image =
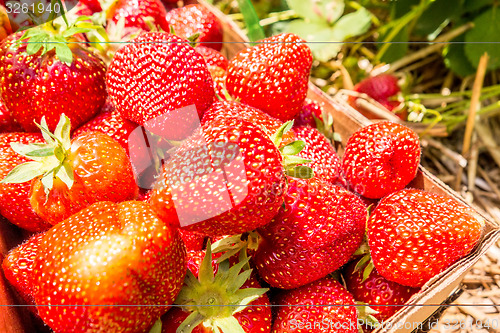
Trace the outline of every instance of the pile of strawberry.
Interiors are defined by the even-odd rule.
[[[221,53],[222,27],[214,15],[198,4],[167,10],[159,0],[119,0],[110,4],[87,0],[76,6],[80,17],[64,31],[46,25],[8,36],[0,45],[0,214],[27,233],[26,240],[3,256],[3,273],[21,299],[53,332],[356,332],[358,317],[370,322],[387,320],[431,279],[471,252],[481,237],[484,222],[474,212],[449,198],[415,189],[409,185],[417,174],[420,157],[419,137],[411,130],[397,123],[382,122],[360,129],[349,138],[341,160],[331,142],[331,120],[319,104],[306,99],[312,54],[305,42],[294,34],[281,34],[267,39],[227,60]],[[113,53],[109,66],[88,43],[94,31],[118,28],[130,28],[133,39]]]

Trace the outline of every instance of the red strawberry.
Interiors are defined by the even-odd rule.
[[[398,85],[398,80],[396,77],[389,74],[382,74],[373,77],[369,77],[363,80],[354,87],[355,91],[366,94],[385,106],[389,106],[388,102],[390,98],[396,95],[401,91]]]
[[[70,126],[69,119],[62,115],[54,135],[50,133],[43,117],[41,127],[47,144],[17,144],[11,147],[20,154],[33,160],[17,167],[11,171],[2,181],[8,183],[24,183],[35,178],[31,183],[30,202],[35,212],[46,221],[52,224],[56,224],[95,202],[102,201],[111,201],[118,202],[137,198],[138,190],[130,162],[125,151],[116,140],[100,132],[88,132],[70,141]]]
[[[381,198],[391,193],[404,188],[416,175],[420,159],[420,146],[418,135],[412,130],[400,124],[384,121],[367,126],[354,133],[348,140],[343,157],[343,169],[346,179],[356,192],[368,198],[374,199]]]
[[[222,25],[219,20],[211,11],[201,4],[194,4],[174,9],[168,12],[166,16],[166,19],[174,31],[176,35],[186,39],[198,33],[200,34],[196,41],[199,45],[212,48],[218,51],[220,51],[222,47],[223,33]]]
[[[117,110],[126,118],[146,127],[149,131],[170,139],[182,139],[189,135],[193,128],[197,126],[204,112],[212,103],[214,99],[213,82],[204,60],[185,40],[168,33],[150,32],[141,35],[117,51],[107,73],[107,83],[110,97]]]
[[[216,50],[212,48],[203,46],[199,45],[195,47],[195,50],[202,55],[206,62],[207,66],[217,66],[225,70],[227,69],[228,65],[228,61],[224,55]]]
[[[420,287],[431,278],[444,270],[458,260],[471,252],[481,237],[484,226],[484,220],[471,210],[448,197],[415,189],[404,189],[382,199],[371,215],[367,223],[367,229],[368,241],[373,262],[378,272],[387,279],[403,285],[414,287]]]
[[[0,88],[3,99],[12,116],[26,131],[33,132],[38,130],[34,122],[39,123],[44,115],[50,129],[54,130],[62,112],[67,115],[75,128],[81,125],[95,115],[106,100],[105,74],[106,68],[102,60],[85,47],[85,43],[73,43],[69,44],[61,43],[61,38],[66,41],[63,37],[46,31],[41,27],[29,29],[25,34],[17,33],[8,37],[0,47]],[[44,42],[50,43],[43,45],[40,38],[45,38]],[[19,39],[23,39],[23,43],[18,43]]]
[[[322,120],[322,114],[324,111],[323,107],[318,103],[312,100],[306,99],[300,111],[295,118],[294,127],[305,126],[316,128],[316,122],[315,118]]]
[[[371,271],[365,281],[363,277],[363,268],[355,269],[359,261],[353,261],[343,270],[343,275],[348,291],[353,295],[355,300],[368,304],[372,310],[378,311],[373,316],[380,322],[386,321],[402,307],[395,306],[376,306],[379,305],[404,305],[414,293],[418,292],[418,289],[405,286],[399,284],[388,280],[381,276],[375,269]]]
[[[206,237],[205,235],[198,233],[185,230],[179,229],[179,232],[182,239],[186,247],[187,251],[199,251],[203,248]]]
[[[357,196],[340,187],[331,185],[314,178],[307,180],[289,178],[289,188],[286,194],[284,205],[270,223],[257,230],[261,237],[257,252],[253,259],[261,277],[272,286],[283,289],[291,289],[299,287],[321,278],[334,271],[346,263],[359,246],[363,238],[367,212],[366,208]]]
[[[334,185],[340,185],[344,186],[345,182],[342,177],[342,169],[340,160],[329,140],[315,128],[302,126],[294,128],[294,131],[298,139],[305,142],[305,148],[297,155],[312,162],[306,164],[313,169],[315,177]]]
[[[307,93],[309,75],[312,63],[312,54],[305,41],[293,34],[288,33],[274,36],[263,40],[256,46],[239,52],[229,63],[226,84],[228,91],[233,97],[238,98],[244,103],[259,109],[283,121],[291,120],[300,112]]]
[[[79,0],[80,3],[85,5],[89,10],[90,8],[91,14],[98,12],[101,12],[102,10],[101,4],[100,4],[99,0]]]
[[[22,129],[12,118],[2,99],[0,97],[0,133],[9,132],[20,132],[23,130]]]
[[[227,94],[226,86],[225,85],[227,73],[223,68],[216,66],[208,65],[208,69],[210,72],[214,85],[214,90],[216,94],[219,99],[226,100],[227,98],[226,94]]]
[[[181,288],[186,271],[185,248],[177,231],[170,228],[160,221],[146,203],[134,201],[120,203],[104,202],[96,203],[55,226],[46,233],[39,248],[34,267],[35,299],[40,317],[56,332],[145,332],[164,313],[173,302]],[[46,306],[48,305],[68,305],[66,306]],[[87,307],[73,305],[88,305]]]
[[[118,0],[107,10],[107,17],[116,24],[120,19],[124,18],[124,27],[129,28],[127,27],[139,28],[147,31],[151,30],[151,28],[146,21],[146,18],[152,18],[151,24],[159,27],[164,31],[169,31],[169,26],[166,17],[167,13],[161,1],[162,0]]]
[[[262,289],[257,279],[251,273],[252,269],[245,269],[240,273],[244,265],[248,263],[248,259],[230,265],[227,261],[218,265],[216,261],[217,255],[212,255],[208,249],[206,254],[202,251],[188,253],[188,266],[190,270],[184,286],[177,300],[184,307],[174,307],[162,317],[163,324],[162,333],[184,332],[182,328],[194,333],[211,333],[220,332],[220,328],[225,332],[243,332],[250,333],[271,332],[271,323],[272,317],[269,299],[265,293],[267,289]],[[197,313],[199,320],[195,323],[188,321],[183,323],[190,314],[192,316]],[[227,306],[231,304],[250,305],[235,313],[235,307]],[[191,327],[186,326],[188,322],[193,323]],[[211,299],[206,296],[211,294]],[[217,305],[212,307],[206,305]]]
[[[4,259],[2,263],[2,267],[5,277],[14,288],[21,296],[24,301],[29,305],[34,305],[33,290],[34,292],[34,272],[33,267],[37,252],[42,240],[44,233],[40,233],[31,237],[22,244],[12,249]]]
[[[291,291],[284,291],[278,297],[276,303],[280,305],[273,325],[272,333],[301,333],[305,332],[312,333],[334,332],[343,333],[357,333],[358,329],[357,324],[358,320],[356,307],[354,306],[355,302],[352,295],[337,281],[330,277],[326,277],[320,280]]]
[[[22,228],[32,231],[42,231],[48,229],[50,225],[37,216],[33,210],[30,203],[30,182],[9,184],[0,181],[0,214],[6,218],[12,223]],[[40,134],[30,133],[6,133],[0,135],[0,180],[1,180],[14,168],[24,163],[29,161],[29,159],[18,154],[11,148],[10,144],[15,142],[24,144],[37,143],[42,143],[43,139]]]

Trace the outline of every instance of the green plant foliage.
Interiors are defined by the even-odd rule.
[[[493,7],[475,18],[474,21],[474,28],[467,32],[465,36],[465,54],[474,67],[477,67],[480,58],[486,51],[489,56],[488,69],[492,70],[500,67],[500,47],[496,43],[500,42],[500,13],[496,7]]]
[[[462,35],[452,41],[457,43],[452,43],[445,47],[443,51],[443,54],[445,65],[450,69],[456,74],[462,77],[466,77],[467,76],[475,73],[475,69],[471,63],[467,58],[465,54],[464,46],[463,42],[465,37]]]
[[[459,13],[463,4],[464,0],[435,0],[423,13],[415,25],[414,33],[417,35],[426,37],[433,34],[437,30],[441,30],[441,28],[453,19],[453,17]]]

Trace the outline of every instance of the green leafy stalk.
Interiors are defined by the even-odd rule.
[[[238,4],[247,28],[247,35],[251,41],[256,41],[261,40],[265,38],[264,30],[260,24],[260,21],[255,10],[254,6],[250,0],[238,0]]]

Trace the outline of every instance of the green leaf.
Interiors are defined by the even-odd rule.
[[[58,170],[55,175],[58,178],[70,188],[71,188],[74,183],[74,177],[73,172],[71,168],[68,163],[64,163]]]
[[[364,8],[360,8],[355,12],[347,14],[343,16],[338,20],[333,28],[333,32],[334,40],[340,40],[344,41],[351,37],[360,35],[366,32],[370,28],[371,24],[372,15],[369,11]]]
[[[300,164],[310,163],[312,161],[301,157],[293,155],[286,155],[285,154],[284,159],[285,166],[290,167]]]
[[[70,133],[71,127],[71,122],[69,118],[63,113],[62,115],[61,113],[60,119],[54,132],[54,135],[59,138],[59,139],[63,144],[63,148],[66,149],[70,149],[71,143]]]
[[[46,39],[46,35],[40,34],[42,35],[37,35],[30,38],[27,46],[26,51],[29,55],[33,55],[37,53],[42,47],[43,46],[42,42]]]
[[[464,2],[463,9],[465,13],[469,13],[483,9],[483,8],[492,6],[495,1],[496,0],[465,0]]]
[[[363,277],[362,282],[366,281],[370,275],[374,268],[375,268],[372,260],[370,260],[367,265],[363,271]]]
[[[158,319],[151,328],[148,333],[161,333],[162,331],[162,323],[161,319]]]
[[[310,167],[306,166],[296,166],[286,170],[286,174],[292,177],[296,178],[305,179],[309,179],[314,177],[314,172]]]
[[[214,273],[213,268],[211,263],[212,261],[212,254],[211,245],[210,241],[208,241],[205,255],[200,266],[199,273],[198,278],[199,276],[199,281],[202,283],[208,283],[214,280]]]
[[[198,312],[192,312],[181,324],[178,328],[177,327],[176,333],[191,333],[194,328],[203,322],[205,318]]]
[[[43,176],[41,180],[44,190],[47,196],[48,195],[53,187],[53,182],[54,176],[52,172],[49,172]]]
[[[45,116],[43,116],[39,125],[35,123],[40,129],[42,133],[42,135],[45,141],[50,144],[54,144],[55,142],[55,140],[53,138],[52,134],[51,134],[46,121]]]
[[[73,55],[70,48],[69,47],[66,43],[58,43],[54,45],[56,52],[56,54],[60,61],[61,61],[67,64],[68,66],[71,65],[73,59]]]
[[[418,20],[413,31],[417,35],[425,37],[434,33],[438,29],[448,22],[460,11],[463,4],[464,0],[435,0],[422,14]]]
[[[496,43],[500,42],[500,14],[497,7],[493,7],[475,18],[474,23],[474,27],[465,34],[465,53],[468,59],[475,68],[477,68],[480,58],[486,51],[489,56],[488,69],[493,70],[500,67],[500,46]]]
[[[298,19],[289,23],[288,28],[288,32],[294,33],[309,42],[308,45],[316,59],[325,62],[335,57],[341,49],[343,40],[335,39],[332,27],[325,22],[307,22],[302,19]]]
[[[344,1],[342,0],[319,1],[315,0],[287,0],[288,6],[295,11],[296,14],[303,18],[307,21],[325,23],[331,25],[339,19],[342,15],[344,11],[345,7]]]
[[[281,148],[280,147],[281,152],[285,155],[295,155],[302,151],[306,145],[306,143],[305,142],[301,140],[297,140],[288,144]]]
[[[53,154],[54,147],[50,145],[39,143],[24,144],[13,142],[9,145],[16,153],[28,157],[37,157],[48,156]]]
[[[247,34],[250,41],[256,41],[261,40],[265,38],[264,30],[260,24],[260,21],[252,4],[251,0],[237,0],[238,4],[244,20],[247,30]]]
[[[293,120],[285,123],[281,126],[278,129],[271,137],[272,142],[273,142],[276,147],[279,147],[282,141],[282,139],[283,135],[289,131],[293,126]]]
[[[40,166],[42,165],[38,162],[27,162],[13,168],[6,176],[5,178],[0,181],[0,183],[23,183],[33,179],[43,174],[44,170]]]
[[[462,35],[457,38],[451,41],[452,42],[443,49],[443,56],[445,65],[450,69],[456,74],[462,77],[466,77],[475,73],[475,69],[470,62],[465,54],[464,35]]]
[[[380,60],[381,62],[390,63],[400,59],[407,54],[409,47],[408,40],[409,42],[409,36],[408,27],[406,26],[400,30],[392,40],[392,41],[396,43],[391,43],[387,50],[383,55]],[[383,41],[391,31],[387,31],[385,34],[381,34],[378,41]],[[383,44],[377,44],[379,49]]]
[[[223,333],[245,333],[245,332],[241,326],[237,319],[232,316],[228,316],[230,317],[218,318],[217,321],[217,326],[221,329]]]
[[[63,32],[62,36],[66,38],[81,33],[85,33],[90,31],[91,29],[84,27],[79,26],[75,26]]]

